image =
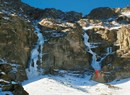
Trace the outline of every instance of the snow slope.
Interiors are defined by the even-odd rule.
[[[86,75],[85,77],[78,77],[70,74],[65,73],[60,76],[41,76],[25,81],[23,84],[24,89],[30,94],[28,95],[130,95],[130,79],[126,79],[119,81],[115,81],[111,83],[107,84],[98,83],[91,80],[90,79],[91,76]]]

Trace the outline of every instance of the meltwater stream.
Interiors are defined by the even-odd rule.
[[[38,39],[36,44],[34,48],[32,49],[31,53],[31,57],[29,62],[29,66],[27,72],[28,79],[29,78],[31,78],[39,75],[40,73],[39,69],[38,71],[38,67],[37,63],[39,59],[41,64],[42,62],[42,55],[43,55],[42,51],[44,42],[44,38],[41,32],[40,31],[40,30],[36,24],[35,26],[35,31],[34,31],[37,35]]]

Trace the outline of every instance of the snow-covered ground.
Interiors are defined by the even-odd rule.
[[[28,80],[24,82],[23,81],[23,86],[25,90],[30,94],[28,95],[130,95],[130,77],[129,79],[125,79],[120,81],[114,81],[108,84],[98,83],[91,80],[90,81],[91,76],[87,75],[83,77],[80,76],[80,77],[75,76],[68,73],[65,73],[59,76],[53,76],[49,75],[36,77],[32,79]]]

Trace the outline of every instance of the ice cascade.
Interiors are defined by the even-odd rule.
[[[34,31],[36,34],[38,38],[37,42],[34,48],[32,49],[31,54],[31,55],[28,68],[27,70],[27,74],[28,78],[31,78],[39,75],[42,71],[41,72],[39,68],[38,70],[38,64],[37,64],[39,60],[41,64],[42,63],[42,59],[43,51],[42,51],[44,43],[44,38],[41,32],[40,31],[40,30],[36,24],[35,26],[35,31]]]

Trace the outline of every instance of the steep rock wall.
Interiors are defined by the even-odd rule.
[[[43,58],[43,68],[48,69],[48,68],[55,69],[76,70],[79,70],[88,69],[90,64],[91,56],[90,54],[86,52],[84,43],[83,42],[83,32],[82,27],[75,23],[71,23],[57,20],[51,19],[43,19],[40,23],[40,25],[42,32],[45,37],[46,42],[45,42],[43,50],[44,53]]]

